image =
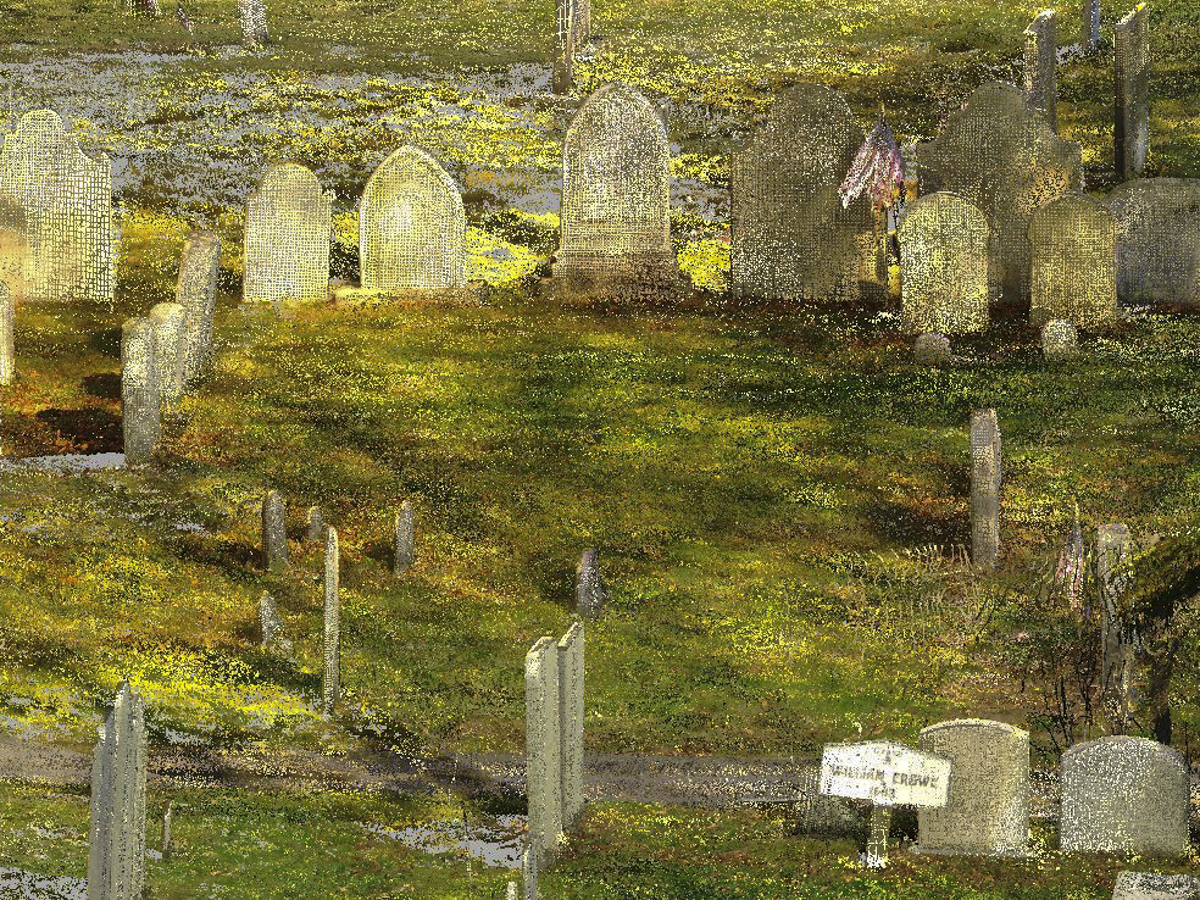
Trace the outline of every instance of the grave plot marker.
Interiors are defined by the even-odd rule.
[[[1144,3],[1138,5],[1114,26],[1115,121],[1114,138],[1115,167],[1124,180],[1140,177],[1144,169],[1149,143],[1149,82],[1150,66],[1148,12]]]

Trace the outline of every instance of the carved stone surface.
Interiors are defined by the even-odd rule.
[[[1156,178],[1134,180],[1119,185],[1106,197],[1106,204],[1116,219],[1117,270],[1117,291],[1122,302],[1131,304],[1142,303],[1200,304],[1200,179]]]
[[[160,433],[160,393],[157,374],[154,323],[147,317],[127,319],[122,328],[121,348],[122,410],[124,452],[127,465],[141,464],[148,461],[158,441]]]
[[[184,343],[185,311],[179,303],[158,303],[150,310],[149,317],[155,327],[155,363],[160,396],[161,409],[173,407],[182,399],[184,387],[185,348]]]
[[[1049,359],[1061,359],[1075,354],[1078,350],[1078,335],[1075,326],[1063,320],[1051,320],[1043,326],[1041,334],[1041,342],[1044,358]]]
[[[128,681],[122,681],[111,712],[100,730],[92,767],[87,890],[88,900],[140,900],[143,893],[146,841],[146,811],[145,807],[147,748],[143,704],[140,696],[132,692]]]
[[[413,508],[410,501],[405,500],[396,514],[395,523],[395,541],[394,574],[398,576],[404,573],[412,563],[414,556],[414,519]]]
[[[584,624],[577,620],[558,642],[559,717],[561,741],[560,754],[560,794],[562,809],[562,830],[566,831],[576,826],[583,809],[583,753],[585,704],[584,691]]]
[[[1038,15],[1025,31],[1024,80],[1025,97],[1029,108],[1045,115],[1052,129],[1057,129],[1056,106],[1057,85],[1056,80],[1057,50],[1056,33],[1057,18],[1054,10],[1045,10]]]
[[[331,228],[332,192],[323,191],[317,178],[308,168],[292,163],[269,166],[258,190],[248,197],[244,243],[244,276],[243,297],[248,302],[289,302],[306,303],[323,302],[328,298]]]
[[[600,616],[608,600],[608,596],[600,572],[598,551],[594,548],[583,551],[577,564],[575,582],[575,608],[577,613],[587,620],[593,621]]]
[[[939,365],[949,363],[952,359],[950,342],[946,335],[935,333],[922,333],[914,340],[914,359],[918,364],[929,365]]]
[[[552,638],[542,637],[534,644],[525,659],[526,733],[526,787],[529,815],[529,833],[539,867],[553,859],[562,831],[561,763],[560,758],[561,744],[558,657],[556,646]]]
[[[7,385],[12,383],[16,374],[14,337],[15,321],[15,298],[7,283],[0,279],[0,384]]]
[[[1032,216],[1029,229],[1031,276],[1030,325],[1039,326],[1053,319],[1065,320],[1084,328],[1095,327],[1115,320],[1118,316],[1116,261],[1116,221],[1103,204],[1087,196],[1071,194],[1038,209]]]
[[[1143,3],[1138,5],[1114,26],[1115,121],[1114,144],[1116,170],[1125,180],[1142,175],[1149,145],[1149,86],[1150,64],[1148,11]]]
[[[975,410],[971,416],[970,435],[971,457],[972,562],[978,567],[993,569],[997,566],[1000,543],[1001,439],[995,409]]]
[[[326,531],[326,541],[324,563],[324,629],[323,652],[324,672],[322,689],[323,715],[328,719],[340,699],[341,667],[340,638],[340,553],[337,530],[329,525]]]
[[[220,241],[217,233],[209,231],[194,231],[185,239],[176,291],[176,302],[184,308],[184,380],[185,386],[196,380],[209,360],[211,351],[220,251]]]
[[[989,227],[983,212],[962,197],[947,191],[941,191],[919,198],[903,213],[898,230],[901,259],[901,329],[907,332],[954,334],[984,330],[988,324]]]
[[[1123,871],[1118,874],[1112,900],[1200,900],[1200,878],[1187,875],[1165,875],[1157,873]]]
[[[285,504],[282,495],[276,490],[271,490],[265,496],[262,507],[262,542],[265,566],[270,572],[290,568],[285,525]]]

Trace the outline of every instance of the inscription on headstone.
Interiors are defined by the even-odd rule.
[[[269,166],[258,190],[248,198],[244,242],[245,269],[243,295],[246,302],[286,302],[307,303],[324,302],[328,297],[331,229],[332,192],[324,192],[315,174],[299,164],[288,163]]]
[[[1084,328],[1095,327],[1115,320],[1118,316],[1116,261],[1116,221],[1101,202],[1082,195],[1066,195],[1038,209],[1031,218],[1029,233],[1031,253],[1031,283],[1030,324],[1039,326],[1053,319],[1065,320]]]
[[[901,220],[898,231],[901,256],[901,327],[904,331],[954,334],[984,330],[988,324],[989,227],[982,211],[966,200],[950,192],[940,191],[920,198],[909,206]]]
[[[1129,304],[1160,303],[1193,305],[1200,304],[1200,179],[1155,178],[1133,180],[1119,185],[1106,197],[1106,204],[1116,220],[1117,276],[1118,294],[1122,302]]]

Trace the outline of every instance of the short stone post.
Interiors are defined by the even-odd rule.
[[[562,808],[561,818],[563,830],[567,831],[576,825],[583,809],[583,744],[585,711],[584,692],[584,623],[576,620],[557,644],[558,663],[559,717],[561,739],[560,758],[560,793]]]
[[[520,900],[518,890],[518,884],[514,881],[509,881],[506,886],[506,900]]]
[[[0,384],[9,385],[13,382],[15,375],[15,355],[14,340],[15,318],[15,302],[13,294],[7,282],[0,280]]]
[[[593,621],[599,617],[608,601],[607,593],[600,573],[598,551],[592,547],[583,552],[577,565],[575,585],[575,598],[576,612],[586,620]]]
[[[1114,141],[1115,168],[1123,180],[1142,176],[1149,145],[1149,91],[1148,84],[1150,73],[1148,14],[1145,4],[1141,3],[1115,25],[1114,32],[1115,118]]]
[[[562,832],[560,783],[561,771],[559,756],[561,744],[559,715],[558,656],[554,639],[543,636],[532,646],[525,659],[526,725],[526,789],[528,801],[529,833],[539,867],[552,861]]]
[[[1042,328],[1041,339],[1043,355],[1046,360],[1061,360],[1075,355],[1078,351],[1078,333],[1076,327],[1066,320],[1056,319],[1048,321]]]
[[[918,335],[914,342],[914,361],[921,365],[943,365],[951,362],[952,358],[950,342],[947,336],[939,333],[923,333]]]
[[[183,379],[185,386],[193,383],[201,374],[210,357],[214,319],[217,280],[219,269],[220,245],[219,235],[210,231],[198,231],[190,234],[184,243],[176,291],[176,302],[184,309],[183,340]]]
[[[1027,107],[1045,115],[1052,129],[1057,130],[1056,107],[1056,66],[1057,62],[1056,25],[1056,13],[1052,9],[1041,12],[1025,30],[1024,87]]]
[[[1119,522],[1098,527],[1096,558],[1098,579],[1102,602],[1100,613],[1102,626],[1102,697],[1116,730],[1123,732],[1128,722],[1135,693],[1132,684],[1135,674],[1136,631],[1126,624],[1118,606],[1118,599],[1126,587],[1127,578],[1114,576],[1114,570],[1125,560],[1130,541],[1130,534],[1127,526]]]
[[[171,831],[173,808],[173,801],[169,801],[167,808],[164,814],[161,853],[162,858],[165,860],[170,858],[172,848]]]
[[[538,854],[532,832],[529,832],[526,837],[525,848],[522,855],[522,873],[524,900],[538,900],[539,896],[538,885]]]
[[[996,568],[1000,544],[1001,440],[995,409],[973,411],[970,424],[972,512],[972,559],[975,566],[990,569]]]
[[[411,501],[405,500],[395,515],[395,542],[394,573],[397,577],[404,573],[412,563],[414,556],[414,515]]]
[[[146,317],[127,319],[122,327],[121,351],[122,363],[122,407],[124,450],[127,466],[148,462],[160,436],[160,397],[155,360],[155,330],[152,321]]]
[[[250,46],[267,44],[269,37],[265,14],[265,5],[264,0],[238,0],[243,39],[243,43]]]
[[[340,698],[340,615],[339,572],[340,556],[337,529],[327,526],[324,571],[324,646],[323,717],[329,718]]]
[[[155,329],[155,357],[161,409],[173,408],[182,399],[184,380],[184,339],[185,311],[179,303],[159,303],[152,308],[149,315]]]
[[[146,840],[146,817],[145,802],[147,750],[142,699],[130,689],[129,681],[122,681],[113,708],[105,723],[99,727],[99,741],[95,750],[92,772],[87,889],[88,900],[140,900],[143,890]]]
[[[278,613],[276,605],[269,592],[264,591],[260,599],[259,611],[262,636],[261,646],[263,650],[291,655],[293,648],[292,642],[283,636],[283,623]]]
[[[321,541],[324,536],[324,526],[322,514],[320,508],[316,506],[313,506],[308,509],[307,516],[307,524],[305,536],[306,541],[313,543]]]
[[[265,568],[269,571],[282,571],[290,567],[285,526],[285,505],[281,494],[276,490],[270,490],[265,496],[262,507],[262,540]]]

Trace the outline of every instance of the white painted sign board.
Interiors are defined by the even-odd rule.
[[[821,768],[820,794],[867,800],[879,806],[910,805],[920,807],[944,807],[947,803],[951,764],[949,759],[920,751],[892,741],[870,741],[854,744],[831,744],[824,747]]]

